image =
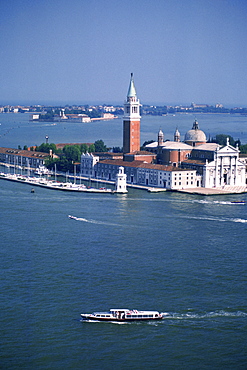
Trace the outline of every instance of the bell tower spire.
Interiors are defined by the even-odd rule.
[[[131,73],[131,77],[130,81],[129,88],[127,96],[127,99],[130,98],[136,97],[137,96],[135,87],[133,77],[133,73]]]
[[[123,130],[123,153],[130,153],[141,150],[140,149],[140,103],[137,97],[135,86],[134,84],[133,73],[131,75],[129,87],[126,100],[124,104]]]

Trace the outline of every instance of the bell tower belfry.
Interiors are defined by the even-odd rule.
[[[123,130],[123,153],[132,153],[140,150],[140,103],[138,98],[137,100],[137,96],[133,78],[133,73],[131,73],[130,85],[128,91],[127,98],[124,104]]]

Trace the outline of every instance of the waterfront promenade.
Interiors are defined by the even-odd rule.
[[[201,187],[199,188],[183,189],[179,190],[179,192],[190,193],[188,194],[207,195],[218,195],[237,194],[246,193],[247,191],[247,187],[236,187],[226,186],[222,188],[205,188]]]
[[[139,189],[140,190],[145,190],[153,193],[157,193],[167,191],[171,191],[191,194],[207,196],[218,195],[243,194],[247,192],[247,185],[245,188],[244,186],[234,187],[226,185],[222,187],[212,188],[207,188],[201,187],[185,189],[168,190],[164,188],[155,187],[142,185],[131,184],[127,183],[127,188]],[[74,183],[81,182],[81,180],[86,181],[90,183],[98,183],[111,185],[115,186],[115,181],[105,180],[93,178],[89,178],[84,176],[71,174],[67,175],[66,173],[60,172],[54,173],[55,180],[58,175],[59,176],[70,179],[73,179]],[[30,172],[36,170],[27,167],[23,167],[24,170]],[[9,163],[8,168],[15,168],[15,166]],[[5,163],[0,163],[0,166],[5,166]]]

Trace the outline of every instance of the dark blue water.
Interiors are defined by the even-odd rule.
[[[95,194],[71,194],[35,187],[35,193],[31,193],[31,186],[0,180],[1,280],[1,313],[0,317],[1,339],[0,368],[7,369],[184,369],[246,369],[247,325],[247,283],[246,242],[247,214],[245,205],[230,204],[232,200],[247,200],[247,195],[236,195],[205,197],[175,193],[154,194],[132,189],[125,195]],[[162,322],[121,324],[80,322],[80,312],[88,313],[117,307],[135,309],[158,310],[167,314]],[[78,221],[68,219],[69,214],[79,217]],[[9,141],[17,139],[9,132]],[[24,140],[20,134],[19,141]]]

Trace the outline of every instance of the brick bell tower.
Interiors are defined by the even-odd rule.
[[[140,150],[140,104],[139,99],[137,99],[136,91],[133,78],[133,73],[131,73],[130,85],[128,91],[127,98],[124,104],[123,130],[123,153],[132,153]]]

